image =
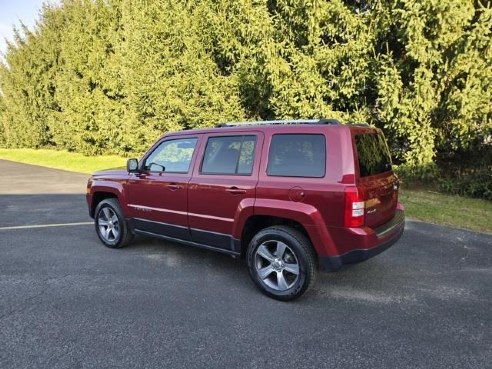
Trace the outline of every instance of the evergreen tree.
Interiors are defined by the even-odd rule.
[[[347,121],[366,121],[383,129],[388,137],[394,158],[403,167],[421,176],[432,175],[447,162],[461,162],[468,156],[490,171],[492,123],[492,5],[490,0],[332,0],[63,0],[59,6],[44,6],[34,31],[20,25],[0,67],[0,145],[10,147],[55,147],[91,154],[108,153],[141,153],[157,136],[172,130],[211,126],[222,121],[253,119],[334,117]]]

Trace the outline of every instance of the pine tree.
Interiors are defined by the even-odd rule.
[[[159,0],[63,0],[59,6],[44,6],[34,31],[20,26],[0,68],[0,145],[10,147],[55,147],[91,154],[110,153],[141,153],[161,134],[173,130],[212,126],[221,121],[253,119],[335,117],[347,121],[366,121],[383,129],[388,137],[394,158],[401,167],[420,176],[434,175],[447,162],[459,163],[465,159],[490,169],[492,122],[492,5],[490,0],[392,0],[388,1],[318,0]]]

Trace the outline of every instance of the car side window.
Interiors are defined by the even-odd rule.
[[[326,144],[324,135],[318,134],[274,134],[272,138],[269,153],[267,171],[268,176],[303,177],[321,178],[325,176],[326,156]]]
[[[191,161],[197,142],[197,138],[186,138],[184,139],[179,139],[167,140],[161,143],[146,159],[144,165],[144,169],[153,172],[155,172],[188,173]]]
[[[205,174],[243,175],[250,175],[252,174],[257,137],[253,135],[245,135],[243,136],[230,136],[210,137],[207,142],[200,173]]]

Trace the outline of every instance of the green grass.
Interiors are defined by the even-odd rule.
[[[405,205],[407,217],[433,223],[488,232],[492,232],[492,201],[473,199],[443,194],[424,189],[412,190],[403,188],[400,193],[400,200]],[[0,149],[0,159],[3,159],[77,172],[90,173],[99,170],[124,166],[127,159],[117,156],[105,156],[89,157],[79,154],[65,151],[22,149]]]
[[[76,172],[87,173],[110,168],[121,167],[126,165],[126,159],[118,156],[98,156],[90,157],[80,154],[63,151],[40,149],[0,149],[0,159],[2,159],[60,169]]]
[[[416,190],[402,189],[400,193],[400,201],[405,205],[406,217],[420,220],[431,223],[451,226],[486,232],[492,232],[492,202],[490,201],[443,194],[427,190]]]

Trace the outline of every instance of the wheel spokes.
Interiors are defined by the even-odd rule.
[[[111,214],[109,209],[107,208],[103,208],[102,211],[104,215],[105,219],[105,220],[109,221],[111,217]]]
[[[277,258],[282,259],[284,254],[287,247],[287,245],[281,242],[277,242],[276,248],[275,255]]]
[[[117,240],[120,232],[119,222],[118,217],[114,210],[108,207],[105,207],[100,210],[97,221],[99,228],[99,232],[102,238],[108,242],[112,242]]]
[[[298,264],[286,263],[284,267],[284,269],[285,271],[295,275],[299,275],[299,266]]]
[[[256,250],[255,255],[255,266],[258,278],[267,286],[272,289],[279,291],[285,291],[293,287],[298,280],[300,272],[298,260],[295,254],[292,250],[286,243],[276,240],[264,241]]]
[[[271,263],[275,260],[275,256],[270,252],[264,244],[263,244],[259,246],[257,252],[255,253],[260,256],[266,260],[270,263]]]
[[[110,240],[110,235],[111,229],[112,228],[108,227],[105,229],[105,233],[104,235],[107,240]]]
[[[279,290],[285,290],[289,288],[289,286],[284,276],[282,271],[278,271],[276,272],[277,276],[277,285]]]
[[[258,273],[261,279],[266,279],[270,274],[274,272],[274,270],[271,264],[267,266],[258,270]]]

